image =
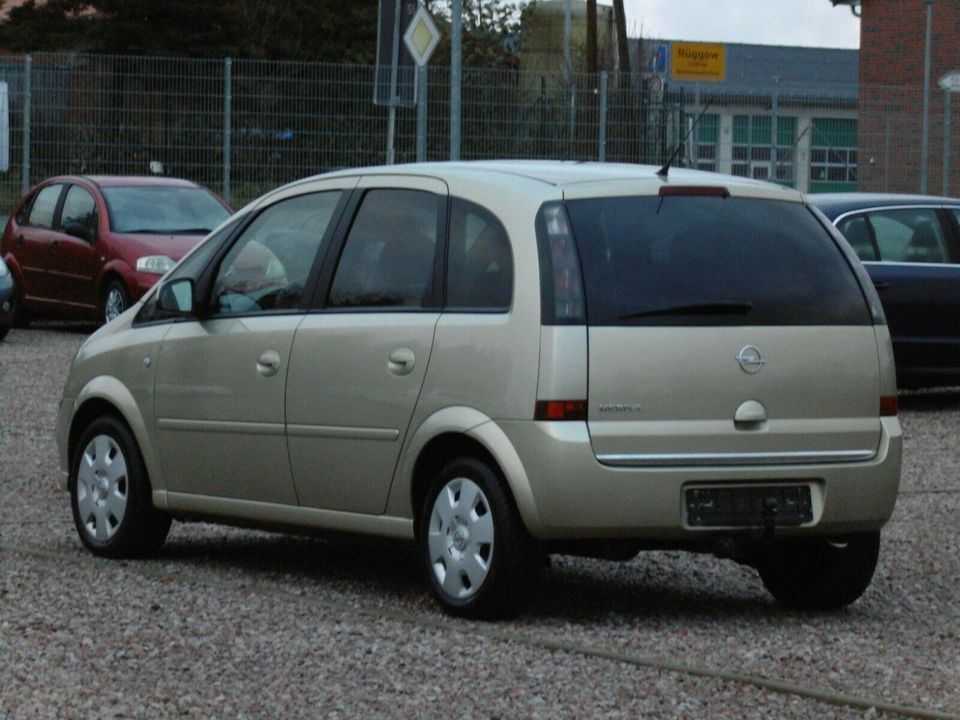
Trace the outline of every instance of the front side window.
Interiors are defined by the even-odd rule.
[[[46,187],[39,191],[31,209],[28,221],[28,225],[39,228],[48,229],[52,228],[54,213],[63,187],[62,183]]]
[[[184,258],[165,278],[163,285],[170,284],[176,280],[186,278],[196,282],[217,253],[217,251],[245,218],[245,215],[237,215],[217,231],[211,234]],[[159,306],[160,292],[152,292],[149,296],[135,319],[135,324],[160,321],[169,319],[169,314],[164,312]]]
[[[861,288],[839,247],[809,209],[800,203],[746,198],[641,196],[577,200],[566,202],[583,269],[588,325],[618,326],[863,325],[873,322]]]
[[[892,262],[934,263],[948,263],[948,254],[942,229],[935,210],[930,208],[918,208],[916,209],[896,209],[870,212],[869,219],[873,229],[881,260]]]
[[[73,184],[68,191],[62,208],[60,226],[64,228],[71,223],[78,223],[91,230],[95,230],[97,225],[96,218],[96,205],[93,197],[86,189]]]
[[[509,308],[512,299],[513,281],[513,263],[510,243],[503,225],[490,212],[475,204],[454,197],[451,201],[447,282],[447,307],[452,309],[477,310],[503,310]]]
[[[308,278],[317,256],[324,246],[328,228],[342,194],[339,190],[305,195],[282,201],[266,209],[247,228],[223,259],[213,284],[211,303],[213,315],[228,315],[285,311],[301,307]]]
[[[346,240],[329,294],[328,306],[336,308],[421,308],[432,305],[433,287],[433,272],[440,198],[432,193],[413,190],[383,189],[370,191],[365,195]]]

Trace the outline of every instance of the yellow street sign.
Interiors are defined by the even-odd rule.
[[[723,82],[726,76],[725,59],[725,45],[721,44],[702,43],[674,42],[671,46],[671,79],[685,81]]]
[[[440,39],[440,33],[425,7],[421,5],[412,19],[404,35],[404,41],[411,55],[418,66],[423,66],[428,62]]]

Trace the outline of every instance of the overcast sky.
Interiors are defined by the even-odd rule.
[[[834,7],[829,0],[625,0],[629,36],[643,36],[656,39],[679,39],[695,41],[729,42],[843,48],[859,48],[859,20],[853,16],[847,7]]]

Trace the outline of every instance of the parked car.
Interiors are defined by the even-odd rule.
[[[810,195],[811,201],[818,206],[845,236],[862,261],[879,293],[892,336],[899,385],[903,388],[960,385],[960,200],[927,196],[853,193]]]
[[[8,333],[13,321],[13,297],[14,291],[12,275],[2,258],[0,258],[0,340],[4,339]]]
[[[57,435],[63,478],[81,541],[95,554],[114,557],[156,552],[175,517],[311,532],[346,531],[414,541],[428,582],[441,605],[453,613],[488,617],[517,611],[543,553],[558,552],[624,559],[652,547],[712,551],[754,565],[771,594],[787,605],[820,609],[850,604],[867,588],[878,559],[880,529],[891,515],[899,485],[901,452],[893,358],[881,307],[862,266],[839,234],[794,191],[746,179],[676,169],[664,177],[643,166],[518,161],[415,165],[342,171],[295,183],[264,196],[218,229],[131,312],[90,336],[72,363],[60,406]]]
[[[19,203],[6,224],[0,250],[13,275],[15,287],[14,302],[15,325],[25,325],[31,317],[53,315],[110,321],[134,303],[179,259],[231,213],[230,208],[212,192],[189,181],[163,177],[66,176],[49,179],[35,186]]]

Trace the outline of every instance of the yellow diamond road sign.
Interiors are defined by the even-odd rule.
[[[404,35],[404,42],[414,60],[419,67],[425,65],[434,51],[441,37],[439,32],[428,11],[421,5],[411,21]]]

